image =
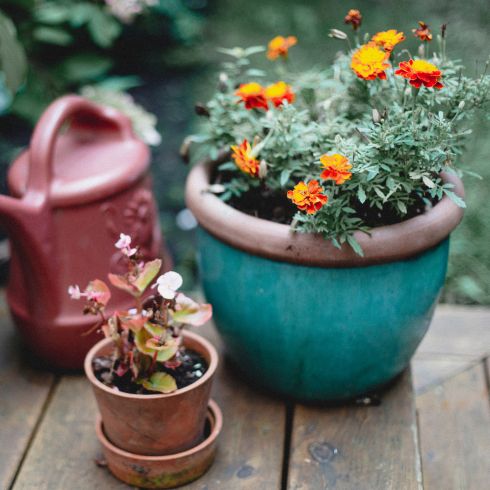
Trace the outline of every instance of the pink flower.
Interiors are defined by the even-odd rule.
[[[155,285],[152,287],[157,287],[158,293],[164,298],[169,300],[174,299],[176,295],[176,291],[182,286],[183,280],[181,275],[174,271],[169,271],[158,278]]]
[[[120,232],[120,236],[118,240],[115,244],[115,247],[121,250],[122,253],[128,257],[130,257],[137,253],[137,248],[131,248],[131,242],[132,240],[130,236]]]
[[[75,299],[77,300],[81,298],[82,296],[82,294],[78,285],[70,285],[68,288],[68,294],[70,295],[71,299]]]
[[[84,297],[89,301],[95,302],[100,304],[101,306],[105,306],[108,302],[110,300],[111,294],[108,287],[103,281],[97,279],[90,282],[85,290],[86,291],[81,292],[78,285],[70,286],[68,288],[68,293],[72,299],[78,300]]]

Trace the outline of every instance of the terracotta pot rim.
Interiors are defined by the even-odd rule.
[[[208,368],[202,377],[197,381],[183,388],[178,389],[172,393],[164,394],[134,394],[116,390],[106,385],[98,380],[93,372],[92,363],[94,357],[100,350],[113,342],[112,340],[107,338],[101,340],[94,345],[86,355],[84,363],[84,371],[89,381],[96,387],[112,395],[135,400],[139,399],[142,400],[168,398],[179,396],[200,386],[208,381],[215,374],[218,364],[218,354],[214,346],[206,339],[195,333],[183,330],[184,344],[186,339],[190,339],[202,345],[209,353],[210,360]]]
[[[203,228],[220,241],[251,254],[274,260],[317,267],[345,267],[364,266],[410,258],[435,246],[446,238],[459,223],[463,216],[463,209],[457,206],[449,197],[445,196],[433,207],[423,214],[399,223],[373,228],[368,234],[360,231],[355,232],[354,236],[363,249],[364,257],[359,256],[346,243],[339,250],[329,241],[317,234],[306,234],[292,232],[289,225],[281,224],[251,216],[232,207],[207,190],[210,184],[210,178],[213,167],[224,158],[220,160],[204,160],[193,168],[188,177],[186,187],[186,199],[187,205]],[[464,198],[464,189],[461,179],[454,174],[442,173],[445,182],[454,184],[453,192]]]
[[[218,437],[222,429],[223,423],[223,418],[221,410],[216,402],[210,398],[208,406],[206,420],[209,420],[212,428],[208,437],[203,441],[194,447],[178,453],[170,454],[159,456],[141,455],[123,450],[111,443],[104,433],[102,418],[98,413],[96,423],[96,434],[99,440],[106,449],[127,459],[133,459],[137,461],[144,460],[150,462],[164,462],[175,461],[190,456],[203,450],[212,445]]]

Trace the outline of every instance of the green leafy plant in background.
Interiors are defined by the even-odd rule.
[[[359,44],[359,24],[354,25],[354,39],[336,28],[330,34],[345,43],[347,51],[339,54],[331,67],[294,71],[289,70],[288,50],[297,43],[294,37],[277,37],[269,43],[268,57],[276,62],[267,73],[251,68],[249,57],[266,48],[221,50],[233,59],[224,65],[218,92],[200,112],[208,118],[204,132],[194,139],[205,143],[212,158],[231,148],[232,161],[218,167],[217,187],[211,189],[233,205],[260,215],[261,201],[270,202],[264,217],[290,223],[296,231],[319,233],[339,247],[346,242],[361,256],[363,252],[354,237],[355,230],[368,233],[371,227],[399,222],[421,213],[446,195],[459,206],[465,207],[465,202],[452,191],[454,185],[443,180],[442,172],[462,174],[458,167],[475,110],[486,108],[490,98],[490,80],[485,67],[477,78],[467,77],[460,62],[449,60],[446,54],[446,26],[442,27],[437,49],[429,45],[433,34],[422,32],[422,26],[413,30],[422,41],[416,57],[406,50],[396,50],[395,46],[405,40],[405,35],[395,30],[381,31],[374,36],[364,35],[364,44]],[[286,196],[300,209],[293,217]],[[286,210],[278,217],[273,208],[278,202]],[[257,83],[264,76],[267,82]]]
[[[99,85],[108,90],[123,91],[141,84],[140,75],[164,65],[166,49],[177,44],[191,45],[199,35],[201,27],[201,16],[186,5],[183,0],[105,0],[80,1],[72,0],[0,0],[2,14],[1,35],[8,36],[13,23],[17,28],[18,44],[22,45],[30,64],[23,86],[14,98],[10,87],[10,112],[34,123],[49,102],[66,91],[77,91],[84,85]],[[9,65],[18,65],[17,72],[25,74],[25,64],[21,55],[16,54]],[[147,51],[148,46],[153,46],[147,57],[140,54]],[[4,59],[6,54],[3,50],[0,55]],[[10,74],[15,69],[10,66]]]
[[[0,115],[4,113],[10,106],[14,97],[24,82],[27,69],[27,63],[25,53],[17,37],[17,33],[14,25],[11,20],[0,12]]]

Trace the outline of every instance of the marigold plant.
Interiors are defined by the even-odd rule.
[[[289,51],[291,47],[297,44],[297,38],[294,36],[282,37],[284,36],[276,36],[269,42],[268,47],[267,56],[270,60],[274,60],[281,57],[283,58],[287,58]]]
[[[489,102],[490,78],[484,71],[475,78],[467,76],[462,65],[446,56],[446,25],[441,26],[441,35],[437,37],[438,46],[425,47],[410,54],[403,32],[388,25],[373,35],[361,32],[362,13],[352,9],[343,20],[354,28],[350,35],[338,29],[330,29],[331,42],[342,42],[346,50],[338,55],[332,64],[294,72],[289,64],[269,63],[270,70],[258,70],[250,63],[253,55],[266,51],[271,59],[286,55],[291,43],[280,53],[279,36],[268,46],[219,50],[229,57],[219,77],[218,91],[200,112],[204,117],[201,134],[192,136],[192,140],[201,144],[195,158],[209,157],[217,161],[214,185],[209,189],[232,206],[258,217],[292,225],[297,232],[319,233],[339,247],[346,242],[358,253],[363,254],[353,234],[410,219],[447,196],[464,208],[465,202],[453,192],[453,185],[444,179],[444,172],[464,174],[461,156],[475,110],[487,108]],[[428,26],[421,22],[413,34],[425,45],[433,38]]]
[[[387,60],[389,56],[388,52],[378,47],[373,43],[369,43],[362,46],[353,53],[351,63],[351,68],[359,78],[366,80],[373,80],[377,78],[382,79],[386,79],[386,73],[384,71],[391,67]]]

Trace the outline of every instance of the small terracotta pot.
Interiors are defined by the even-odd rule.
[[[202,378],[190,385],[169,394],[132,394],[118,391],[103,384],[95,377],[92,366],[93,360],[97,356],[110,354],[112,347],[112,339],[105,339],[96,344],[87,354],[84,365],[85,372],[92,385],[102,418],[106,436],[115,445],[123,450],[141,455],[164,455],[177,453],[193,447],[202,440],[211,387],[218,363],[218,356],[216,350],[207,340],[196,334],[184,331],[184,346],[200,354],[207,362],[208,368]]]
[[[215,457],[217,442],[222,426],[222,414],[217,404],[211,400],[208,409],[207,416],[208,434],[204,441],[192,448],[180,453],[163,456],[149,456],[136,454],[121,450],[110,442],[105,435],[105,428],[102,423],[102,419],[99,417],[96,424],[96,430],[97,436],[103,447],[103,452],[110,471],[117,478],[130,485],[142,488],[172,488],[186,484],[197,479],[209,469]]]

